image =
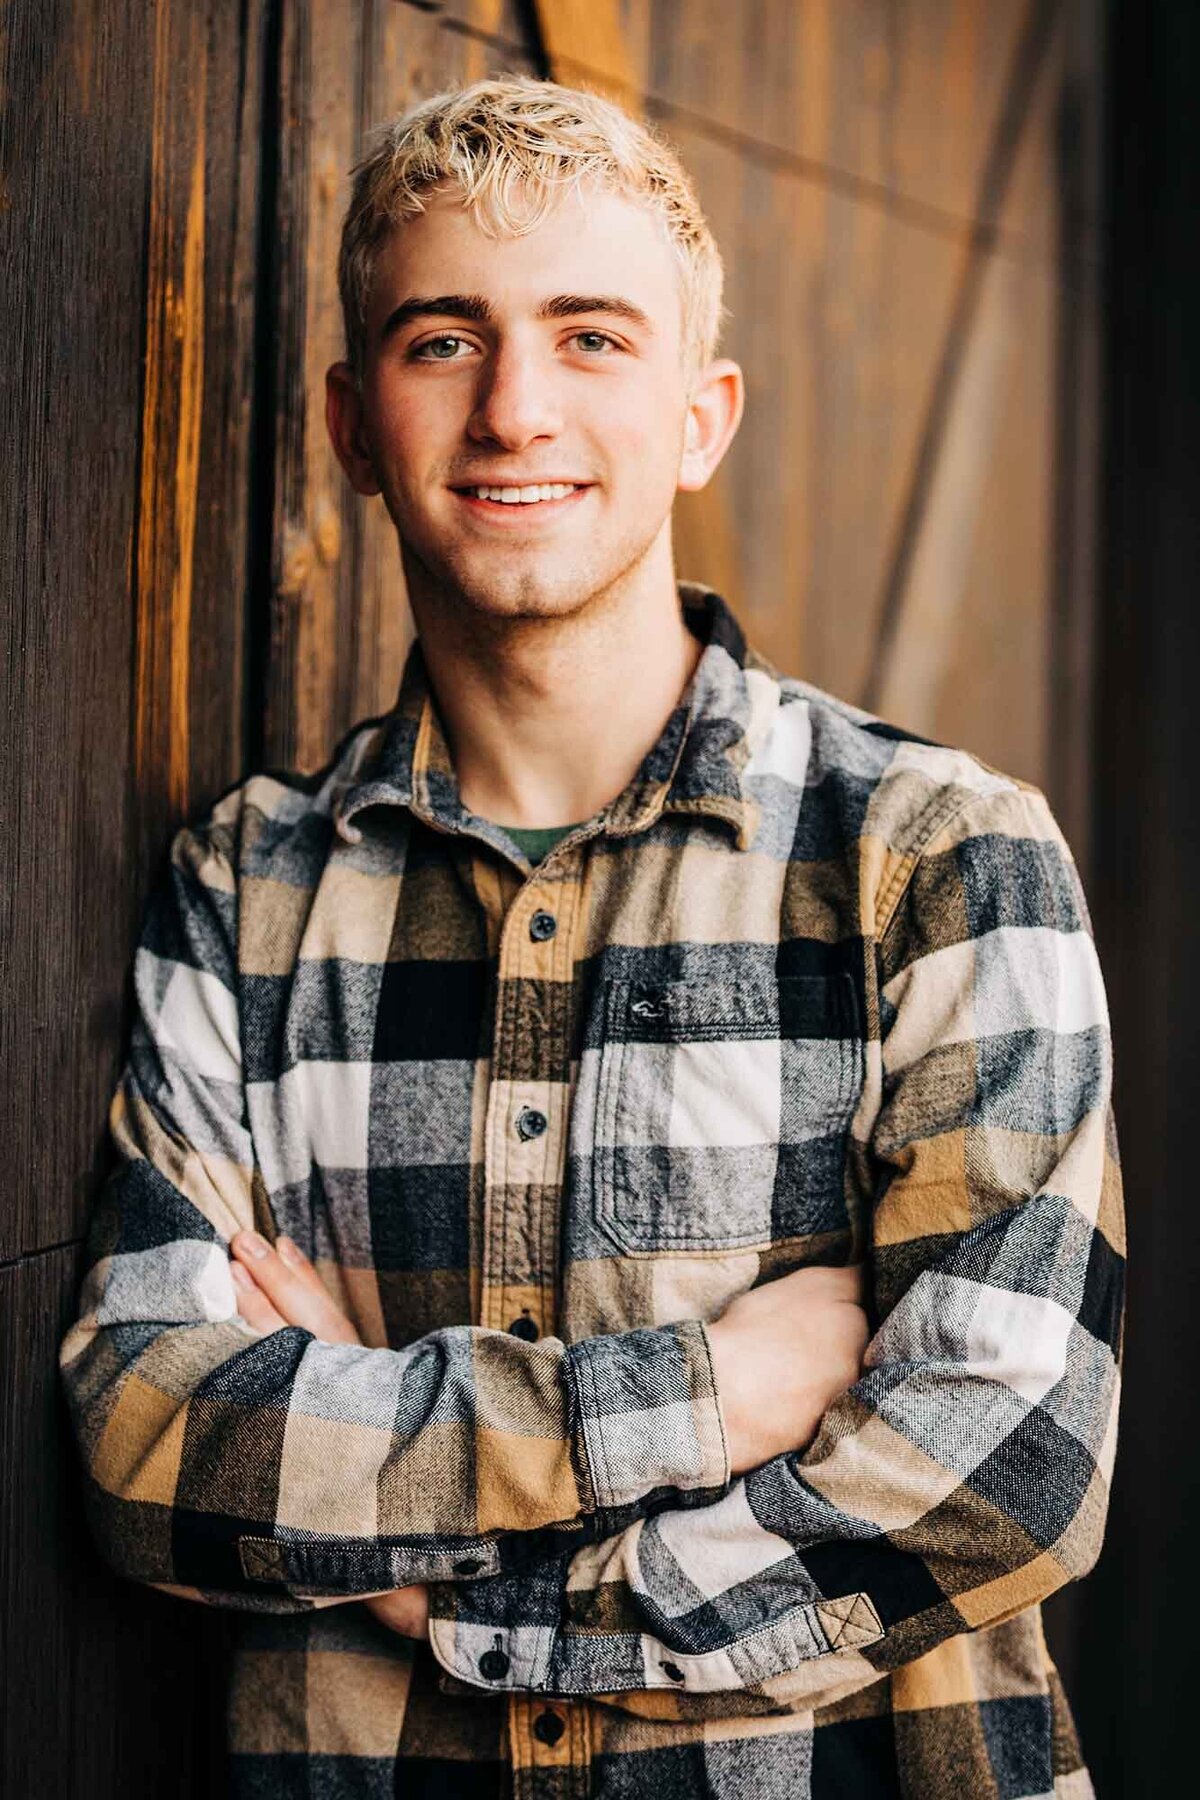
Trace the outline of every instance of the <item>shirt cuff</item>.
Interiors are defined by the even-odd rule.
[[[576,1451],[590,1481],[597,1509],[620,1508],[658,1489],[722,1491],[730,1480],[729,1458],[706,1327],[697,1319],[653,1329],[640,1329],[585,1339],[567,1349],[566,1362],[574,1398],[573,1420]]]

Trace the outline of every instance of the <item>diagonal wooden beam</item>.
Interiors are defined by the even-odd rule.
[[[637,93],[639,83],[621,21],[618,0],[535,0],[534,9],[550,76],[565,83],[576,82],[609,92],[615,98],[629,102]]]

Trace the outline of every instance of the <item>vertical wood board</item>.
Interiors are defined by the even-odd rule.
[[[162,0],[152,9],[112,4],[103,33],[82,5],[9,9],[0,166],[7,205],[0,212],[6,267],[0,333],[16,349],[4,368],[6,441],[22,447],[0,470],[0,505],[12,549],[0,578],[6,649],[0,742],[11,805],[0,816],[0,850],[8,876],[0,891],[0,963],[10,1001],[0,1014],[4,1130],[17,1173],[0,1214],[0,1258],[62,1242],[81,1230],[103,1148],[106,1113],[124,1043],[129,958],[148,881],[172,828],[240,770],[254,207],[258,136],[256,38],[242,35],[235,0]]]

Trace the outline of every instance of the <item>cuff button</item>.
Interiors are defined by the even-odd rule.
[[[499,1646],[503,1640],[497,1635],[494,1647],[485,1652],[480,1658],[478,1664],[479,1672],[488,1680],[500,1680],[508,1673],[510,1666],[510,1659]]]

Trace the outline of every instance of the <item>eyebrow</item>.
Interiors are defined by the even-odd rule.
[[[495,323],[495,310],[485,296],[475,294],[451,294],[438,296],[412,296],[401,303],[387,316],[380,333],[381,342],[417,317],[449,317],[487,324]],[[655,326],[645,311],[627,298],[617,295],[591,295],[561,294],[542,300],[534,316],[545,321],[601,313],[623,318],[649,335],[655,335]]]

